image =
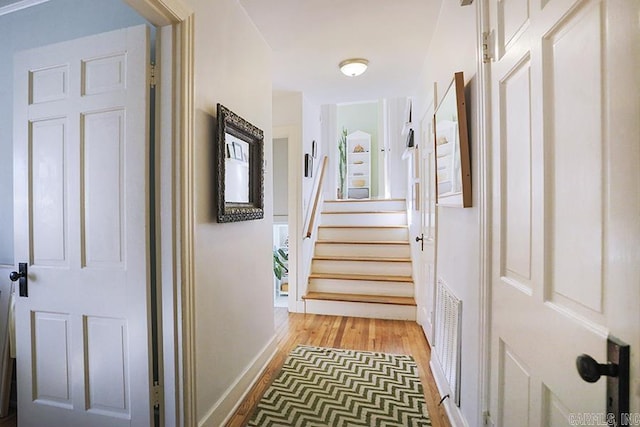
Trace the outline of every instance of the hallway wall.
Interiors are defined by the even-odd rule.
[[[437,276],[443,279],[458,298],[463,301],[462,328],[461,411],[468,425],[482,425],[479,403],[479,360],[480,356],[479,305],[479,246],[478,171],[478,123],[477,119],[478,99],[476,94],[478,82],[476,77],[478,56],[476,50],[477,42],[476,9],[479,2],[463,7],[457,2],[442,2],[436,30],[430,45],[425,63],[424,86],[421,96],[422,100],[433,99],[433,82],[437,83],[437,97],[441,100],[456,71],[464,71],[465,91],[470,138],[473,204],[471,208],[438,207],[437,254]],[[425,105],[415,118],[423,118]]]
[[[313,249],[313,240],[302,238],[305,232],[304,227],[313,193],[314,184],[318,178],[319,168],[326,152],[324,144],[321,140],[320,123],[320,107],[312,103],[300,92],[275,91],[273,95],[273,128],[287,129],[291,133],[289,141],[289,156],[294,156],[293,163],[295,171],[289,170],[289,182],[295,196],[295,203],[298,207],[296,218],[289,217],[290,253],[290,279],[295,276],[295,285],[290,282],[290,286],[296,286],[297,291],[290,295],[296,295],[297,301],[289,306],[290,311],[302,311],[302,305],[301,296],[305,293],[310,267],[310,262]],[[317,146],[317,156],[313,161],[313,176],[308,178],[303,177],[304,171],[304,154],[312,152],[312,143],[315,139]],[[296,252],[297,256],[292,256],[292,252]]]
[[[272,121],[271,50],[238,2],[234,0],[186,0],[195,15],[195,106],[196,112],[195,135],[195,298],[196,400],[198,425],[218,426],[230,412],[259,370],[275,348],[273,310],[272,233]],[[222,224],[216,223],[214,150],[216,146],[215,129],[216,103],[222,104],[264,132],[264,157],[267,161],[264,171],[264,219]]]

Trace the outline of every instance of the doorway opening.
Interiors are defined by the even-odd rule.
[[[288,200],[289,184],[288,163],[289,161],[288,138],[277,138],[273,140],[273,254],[274,276],[274,307],[288,307],[289,283],[289,264],[288,262],[289,252]]]

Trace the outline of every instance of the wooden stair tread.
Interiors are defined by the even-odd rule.
[[[407,282],[412,283],[414,279],[410,276],[402,276],[380,275],[347,274],[343,273],[312,273],[309,275],[309,279],[327,279],[350,280],[376,281],[399,282]]]
[[[323,211],[322,214],[330,214],[328,215],[337,214],[354,214],[358,215],[363,214],[403,214],[406,212],[403,210],[379,210],[375,211]]]
[[[389,199],[373,199],[369,198],[371,199],[352,199],[330,200],[325,200],[324,203],[340,203],[361,202],[386,202],[384,201],[391,202],[406,201],[406,199],[399,198]]]
[[[406,229],[409,227],[406,225],[319,225],[318,228],[342,228],[363,229]]]
[[[354,240],[343,240],[345,241],[337,240],[317,240],[315,244],[355,244],[357,245],[362,244],[385,245],[410,245],[409,241],[403,240],[396,240],[376,241]]]
[[[400,258],[380,257],[346,256],[319,255],[320,256],[314,256],[312,260],[320,260],[343,261],[352,261],[375,262],[412,262],[411,258]]]
[[[309,292],[301,298],[305,299],[326,300],[332,301],[355,302],[402,305],[413,306],[417,306],[414,297],[407,297],[371,295],[349,294],[333,293]]]

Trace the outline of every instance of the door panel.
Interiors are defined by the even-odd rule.
[[[501,115],[505,117],[501,150],[505,173],[502,192],[504,198],[502,211],[504,228],[502,232],[505,237],[505,253],[503,259],[502,276],[531,293],[531,246],[532,242],[531,199],[531,134],[530,62],[527,56],[502,80],[501,97]]]
[[[125,150],[124,129],[124,111],[120,109],[104,111],[82,115],[82,132],[81,149],[84,156],[82,165],[83,187],[83,212],[82,257],[84,267],[109,267],[121,269],[124,253],[123,236],[124,230],[122,226],[125,176],[123,174],[122,156]]]
[[[68,408],[72,408],[71,395],[71,369],[69,357],[69,340],[71,329],[68,315],[55,313],[34,312],[32,320],[34,325],[32,331],[34,340],[33,353],[34,364],[31,376],[34,380],[34,387],[33,396],[39,403]]]
[[[29,297],[17,299],[16,310],[19,424],[26,426],[149,426],[151,421],[150,392],[149,276],[149,214],[147,198],[149,182],[148,154],[148,28],[140,26],[75,40],[19,53],[15,62],[14,166],[15,176],[15,230],[16,260],[29,262]]]
[[[500,344],[500,376],[499,383],[502,385],[499,391],[500,395],[500,399],[503,403],[501,407],[500,419],[500,424],[506,426],[513,426],[522,425],[525,420],[529,420],[530,416],[530,409],[529,405],[531,388],[530,384],[531,380],[531,376],[527,367],[515,353],[502,341]]]
[[[85,329],[89,396],[88,410],[114,415],[126,415],[128,410],[128,392],[129,388],[126,358],[127,354],[126,342],[127,334],[126,320],[93,316],[86,316],[85,321]]]
[[[550,267],[551,276],[549,285],[553,301],[571,311],[577,311],[588,317],[602,312],[603,283],[602,278],[603,256],[603,214],[604,210],[603,187],[605,183],[603,179],[603,152],[608,142],[602,131],[603,114],[602,97],[603,86],[601,70],[603,62],[601,41],[602,33],[602,10],[605,5],[597,3],[583,6],[562,21],[543,40],[543,61],[549,65],[543,71],[545,98],[544,109],[549,120],[548,134],[544,141],[549,154],[549,220],[550,243],[554,249]],[[579,244],[585,240],[585,230],[589,230],[589,244]],[[576,200],[580,201],[580,210],[574,209]],[[599,323],[603,319],[593,319]]]
[[[67,266],[67,220],[65,212],[67,185],[65,166],[65,156],[66,120],[62,118],[37,121],[31,122],[31,143],[32,163],[36,169],[32,175],[31,191],[32,195],[32,253],[30,261],[32,265],[42,265],[63,267]]]
[[[635,96],[640,90],[637,74],[639,27],[632,17],[638,17],[640,2],[625,0],[491,0],[491,25],[497,36],[497,59],[491,66],[493,122],[493,251],[492,305],[491,416],[497,426],[569,425],[571,413],[606,413],[606,380],[586,384],[578,375],[575,365],[576,356],[585,353],[606,364],[606,338],[612,334],[636,348],[640,345],[640,320],[637,315],[640,298],[640,271],[632,259],[640,259],[640,224],[633,216],[640,206],[639,125],[640,107]],[[636,352],[631,367],[632,390],[637,390],[639,357]],[[631,394],[631,409],[639,410],[640,398]]]

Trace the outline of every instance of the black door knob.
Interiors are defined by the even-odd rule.
[[[19,263],[18,267],[18,272],[14,271],[10,273],[9,277],[12,282],[19,281],[19,295],[22,297],[28,297],[28,263]]]
[[[581,377],[584,381],[592,383],[597,382],[602,375],[606,376],[617,377],[618,375],[618,365],[612,363],[600,364],[590,356],[586,354],[582,354],[576,358],[576,367]]]
[[[26,277],[25,273],[21,272],[19,273],[15,271],[12,271],[9,276],[10,280],[13,282],[15,282],[19,280],[20,278],[25,277]]]

